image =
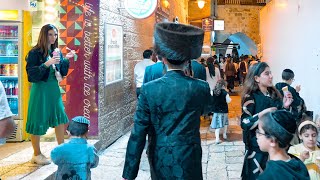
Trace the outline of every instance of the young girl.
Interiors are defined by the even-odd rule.
[[[231,101],[231,99],[225,89],[224,89],[226,84],[224,80],[220,79],[216,84],[216,85],[213,91],[213,98],[212,103],[213,101],[212,108],[213,116],[212,121],[210,127],[214,129],[215,129],[216,144],[218,144],[221,142],[219,138],[220,128],[224,128],[223,137],[223,139],[227,140],[227,135],[228,115],[228,105]]]
[[[274,112],[269,112],[263,115],[260,119],[258,125],[258,129],[256,129],[257,142],[261,151],[269,153],[269,160],[266,165],[264,172],[259,175],[257,179],[260,180],[268,180],[289,179],[293,179],[306,180],[310,179],[307,169],[301,160],[292,155],[287,154],[286,150],[288,147],[292,138],[293,138],[293,134],[296,130],[296,123],[294,118],[290,112],[283,110],[278,110]]]
[[[86,139],[90,122],[89,120],[82,116],[77,116],[71,120],[67,129],[68,134],[71,135],[69,142],[60,145],[53,149],[51,153],[51,158],[54,163],[58,165],[58,169],[56,173],[56,179],[82,179],[91,180],[91,173],[90,168],[94,168],[97,167],[99,160],[97,153],[97,151],[94,146],[88,144]]]
[[[245,148],[246,152],[242,172],[242,179],[256,179],[257,177],[265,168],[266,163],[268,159],[268,153],[262,152],[258,147],[255,130],[256,131],[259,120],[263,114],[273,111],[277,109],[282,109],[284,108],[289,110],[292,102],[292,95],[288,92],[284,94],[286,95],[282,98],[280,93],[276,89],[273,85],[273,78],[269,66],[264,62],[263,62],[252,65],[250,68],[245,81],[243,89],[242,101],[242,105],[241,126],[243,130],[243,140],[245,144]]]
[[[313,122],[309,120],[306,120],[301,123],[298,128],[299,137],[302,141],[302,143],[290,147],[288,153],[292,154],[300,159],[306,166],[308,170],[311,180],[320,180],[320,172],[319,168],[320,162],[320,150],[316,145],[318,132],[317,125]]]

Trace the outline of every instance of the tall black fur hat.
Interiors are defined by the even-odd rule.
[[[155,25],[154,38],[155,42],[154,49],[157,54],[167,58],[168,59],[178,61],[185,61],[197,58],[201,56],[202,49],[204,36],[204,31],[197,27],[189,25],[178,24],[172,23],[159,23]]]

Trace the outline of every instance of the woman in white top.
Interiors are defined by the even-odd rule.
[[[217,82],[217,81],[221,79],[220,72],[220,70],[216,67],[215,67],[214,63],[214,59],[211,57],[210,56],[207,60],[206,74],[206,78],[208,83],[210,87],[211,96],[212,95],[213,95],[212,91],[213,91]]]

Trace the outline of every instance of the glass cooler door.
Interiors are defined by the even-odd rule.
[[[9,106],[10,106],[12,112],[15,116],[15,119],[21,119],[19,113],[19,86],[18,88],[19,82],[19,67],[18,67],[20,56],[20,46],[21,42],[19,42],[19,37],[21,24],[17,23],[10,23],[0,22],[0,79],[5,89]]]

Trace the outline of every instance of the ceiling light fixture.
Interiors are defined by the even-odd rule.
[[[198,0],[197,3],[199,8],[202,9],[203,8],[205,4],[205,0]]]

